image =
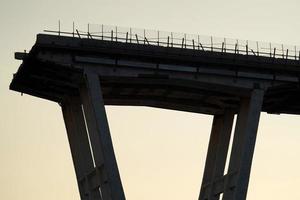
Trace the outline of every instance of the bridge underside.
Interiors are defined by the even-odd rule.
[[[29,53],[16,53],[16,58],[24,60],[9,87],[13,90],[53,101],[58,102],[62,107],[80,193],[82,199],[121,200],[125,198],[114,153],[106,116],[104,105],[118,105],[147,106],[184,111],[214,115],[211,135],[199,200],[218,200],[223,193],[223,200],[242,200],[246,199],[252,159],[259,120],[260,112],[300,114],[300,91],[299,87],[300,65],[299,61],[283,59],[203,51],[196,51],[187,49],[147,46],[140,44],[132,44],[48,35],[38,35],[37,42]],[[224,171],[233,122],[234,115],[238,115],[234,132],[228,172]]]
[[[148,106],[209,114],[219,114],[228,108],[237,110],[241,97],[249,96],[249,92],[255,87],[259,87],[265,90],[265,95],[262,110],[269,113],[275,113],[300,114],[300,108],[298,104],[300,98],[299,80],[300,74],[300,61],[264,57],[240,55],[205,51],[196,51],[189,49],[170,48],[114,42],[46,35],[38,35],[37,41],[29,54],[16,53],[16,56],[24,60],[11,85],[11,89],[24,93],[58,102],[62,102],[66,94],[73,95],[78,93],[78,88],[82,80],[83,68],[89,66],[99,75],[103,90],[105,105],[119,105]]]

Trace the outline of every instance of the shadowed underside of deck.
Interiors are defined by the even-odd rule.
[[[100,78],[104,99],[106,105],[120,105],[147,106],[209,114],[223,113],[227,109],[236,110],[239,106],[241,98],[248,96],[251,89],[259,87],[266,91],[262,110],[271,113],[281,113],[300,114],[300,108],[298,104],[300,98],[299,91],[300,64],[298,61],[275,58],[271,58],[204,51],[194,51],[190,49],[183,49],[120,43],[120,42],[101,41],[49,35],[38,35],[36,43],[28,54],[16,54],[24,60],[20,68],[15,75],[10,87],[13,90],[61,103],[67,95],[76,95],[83,79],[83,66],[91,66]]]

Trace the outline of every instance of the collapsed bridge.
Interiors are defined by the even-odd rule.
[[[258,43],[236,41],[232,46],[225,39],[216,43],[212,37],[203,42],[199,36],[194,37],[184,34],[179,38],[173,33],[155,32],[156,37],[150,37],[145,30],[138,32],[131,29],[121,32],[116,28],[104,31],[103,25],[100,33],[74,31],[70,33],[66,32],[51,32],[47,34],[38,34],[36,42],[29,53],[16,53],[15,58],[23,61],[12,81],[10,89],[59,103],[62,108],[80,193],[82,199],[123,200],[125,197],[114,153],[104,105],[146,106],[214,115],[213,123],[199,200],[218,200],[222,194],[224,200],[242,200],[246,199],[248,185],[259,119],[261,112],[273,113],[300,114],[300,91],[299,86],[300,68],[299,53],[296,47],[291,50],[270,45],[266,48],[258,49]],[[228,171],[224,171],[231,133],[234,115],[237,117]]]

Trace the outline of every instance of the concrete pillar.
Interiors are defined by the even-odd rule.
[[[91,142],[92,149],[96,166],[95,169],[96,169],[95,173],[100,177],[100,187],[103,200],[125,200],[125,196],[123,190],[115,156],[112,142],[107,119],[99,78],[97,74],[92,72],[89,68],[85,68],[85,77],[83,86],[80,89],[80,94],[87,126]]]
[[[217,187],[218,179],[223,177],[226,160],[230,138],[232,127],[234,117],[234,113],[229,111],[225,111],[224,115],[218,115],[214,116],[214,117],[210,139],[206,160],[201,189],[200,193],[199,200],[203,200],[207,199],[214,200],[219,200],[219,194],[217,191],[215,194],[215,187]]]
[[[70,147],[76,174],[80,195],[82,200],[97,200],[101,199],[100,193],[98,189],[93,189],[89,187],[89,183],[86,176],[92,171],[94,170],[94,167],[92,155],[89,144],[89,141],[84,120],[81,104],[79,97],[69,97],[62,105],[62,110],[68,137]]]
[[[244,200],[246,199],[251,167],[255,144],[256,138],[260,115],[261,110],[263,101],[264,91],[259,89],[256,89],[252,91],[250,98],[243,99],[241,102],[239,113],[238,113],[235,131],[230,160],[228,171],[225,180],[224,189],[223,200]]]

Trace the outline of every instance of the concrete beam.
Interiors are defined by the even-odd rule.
[[[93,158],[92,153],[90,147],[82,110],[81,103],[79,97],[69,97],[62,105],[62,110],[68,137],[70,147],[76,174],[80,195],[82,200],[98,200],[102,198],[100,194],[99,189],[91,188],[89,182],[90,181],[81,181],[90,179],[87,176],[91,170],[92,172],[94,168]]]
[[[206,184],[203,184],[201,190],[202,188],[203,193],[201,194],[201,198],[207,200],[219,200],[221,192],[222,194],[227,187],[229,189],[235,187],[235,185],[237,177],[237,173],[235,172],[236,173],[225,174],[227,175],[217,177],[212,181]]]
[[[119,173],[113,147],[106,114],[99,78],[97,74],[90,71],[90,68],[86,68],[84,72],[85,79],[85,83],[80,89],[80,94],[86,121],[87,126],[90,138],[96,166],[100,171],[101,178],[100,187],[103,200],[125,200],[125,196],[123,190]]]
[[[207,154],[205,168],[202,183],[199,200],[204,200],[206,199],[215,200],[219,199],[219,193],[215,193],[214,188],[217,183],[217,179],[223,178],[224,171],[225,165],[228,149],[234,116],[234,112],[227,111],[222,115],[215,115],[213,122],[212,128],[209,145]]]
[[[243,99],[240,106],[240,110],[238,114],[236,125],[235,132],[229,164],[228,173],[237,172],[237,177],[235,187],[227,188],[225,182],[225,189],[223,197],[223,200],[244,200],[246,199],[249,180],[254,150],[257,132],[262,104],[263,103],[264,91],[259,89],[256,89],[252,91],[250,98]]]

